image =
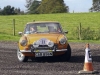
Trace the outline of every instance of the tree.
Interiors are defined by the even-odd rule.
[[[25,7],[29,9],[29,8],[34,0],[26,0],[26,4]]]
[[[7,6],[5,6],[2,10],[0,7],[0,15],[15,15],[24,14],[24,11],[21,11],[20,8],[16,8],[9,5]]]
[[[38,12],[43,14],[46,13],[64,13],[69,11],[69,7],[65,5],[63,0],[42,0],[41,4],[38,8],[37,11],[40,11]]]
[[[8,6],[4,7],[2,11],[2,14],[5,15],[14,15],[15,13],[14,9],[16,8],[10,6],[9,4]]]
[[[21,11],[20,8],[15,8],[15,10],[14,10],[16,14],[20,14]]]
[[[92,7],[89,9],[91,12],[96,11],[100,11],[100,0],[92,0],[93,2]]]
[[[29,14],[37,14],[38,13],[37,9],[39,6],[40,5],[40,1],[34,0],[26,0],[26,4],[27,2],[26,7],[27,9]]]
[[[0,15],[2,15],[2,9],[0,7]]]

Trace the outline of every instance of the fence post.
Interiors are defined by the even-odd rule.
[[[80,22],[79,29],[79,40],[81,40],[81,24]]]
[[[13,36],[15,36],[15,19],[13,19]]]

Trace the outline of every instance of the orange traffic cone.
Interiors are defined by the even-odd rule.
[[[77,73],[82,73],[82,74],[86,73],[90,73],[94,74],[95,73],[99,73],[97,71],[93,70],[92,59],[90,51],[89,44],[86,44],[85,55],[85,61],[83,70],[82,70]]]

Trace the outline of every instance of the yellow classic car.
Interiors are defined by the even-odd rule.
[[[18,44],[17,55],[19,61],[22,62],[26,62],[28,61],[29,57],[37,58],[48,57],[59,56],[61,60],[69,61],[71,57],[71,49],[67,39],[65,35],[68,32],[63,32],[62,28],[59,22],[46,21],[44,22],[33,22],[27,23],[25,28],[24,32],[19,32],[20,35],[22,35],[20,39]]]

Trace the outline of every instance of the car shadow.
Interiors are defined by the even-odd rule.
[[[100,56],[92,56],[92,61],[95,62],[100,62]]]
[[[50,63],[63,62],[76,63],[80,63],[84,62],[84,58],[86,57],[83,56],[72,56],[70,60],[68,61],[61,60],[59,57],[47,57],[39,58],[31,59],[30,61],[30,58],[28,62],[37,62],[41,63],[46,62]]]
[[[84,62],[85,58],[85,56],[72,56],[70,62],[75,63],[80,63]],[[92,56],[92,61],[95,62],[100,62],[100,56]]]
[[[83,56],[72,56],[70,62],[73,63],[80,63],[84,62],[85,57]]]
[[[32,58],[31,57],[31,61],[30,58],[28,62],[37,62],[42,63],[46,62],[51,63],[60,62],[64,62],[66,61],[61,61],[59,58],[55,57],[41,57],[43,58],[39,57],[41,58],[34,58],[36,59]]]
[[[84,54],[83,56],[71,56],[71,57],[70,61],[63,61],[58,58],[60,57],[50,57],[36,58],[35,59],[33,58],[29,59],[28,63],[29,62],[37,62],[41,63],[46,62],[50,63],[63,62],[76,63],[83,63],[85,59],[85,58]],[[95,62],[100,62],[100,56],[92,56],[92,61]]]

